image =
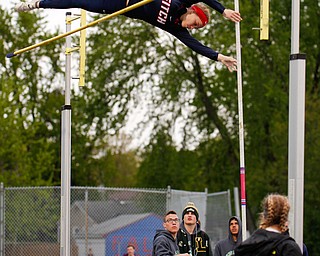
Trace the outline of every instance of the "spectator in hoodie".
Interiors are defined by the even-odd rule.
[[[235,216],[234,216],[229,219],[228,225],[229,223],[228,233],[228,237],[225,239],[221,240],[216,244],[214,252],[214,256],[229,256],[234,255],[234,250],[242,241],[242,236],[241,221],[239,217]]]
[[[202,231],[200,227],[199,214],[198,210],[193,202],[188,202],[182,213],[182,223],[177,235],[177,241],[179,248],[180,253],[187,253],[192,256],[212,256],[212,253],[209,236],[203,231]]]
[[[230,72],[236,70],[237,60],[231,57],[222,54],[204,45],[197,40],[189,33],[188,29],[198,29],[203,27],[209,22],[210,12],[206,5],[211,7],[228,19],[234,22],[240,22],[242,19],[239,12],[225,8],[218,0],[201,0],[207,5],[201,4],[199,0],[155,0],[147,4],[124,14],[128,17],[142,20],[167,32],[174,36],[183,43],[194,51],[206,57],[215,61],[219,61],[228,68]],[[140,0],[63,0],[27,0],[27,2],[19,2],[14,9],[20,12],[25,12],[41,8],[63,9],[70,8],[81,8],[93,12],[105,14],[112,13],[139,2]]]
[[[240,244],[235,250],[235,256],[269,256],[271,255],[276,256],[302,256],[302,253],[298,245],[293,238],[291,238],[287,231],[287,224],[290,207],[288,197],[277,194],[271,194],[266,196],[262,202],[263,211],[260,215],[260,228],[254,232],[251,236]]]
[[[152,256],[172,256],[176,255],[185,256],[190,256],[187,254],[180,254],[179,249],[177,245],[176,240],[177,233],[179,229],[179,219],[175,211],[170,211],[165,215],[164,219],[163,226],[165,230],[159,230],[157,231],[153,241],[153,249]]]

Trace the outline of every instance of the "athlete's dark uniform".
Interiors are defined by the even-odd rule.
[[[200,2],[199,0],[154,0],[154,1],[133,10],[125,14],[125,16],[142,20],[170,33],[177,38],[187,46],[196,52],[213,60],[217,60],[218,53],[202,44],[197,40],[191,36],[186,28],[181,27],[180,20],[180,16],[186,12],[186,8],[190,7],[193,4]],[[126,7],[127,0],[42,0],[38,3],[40,8],[52,8],[56,9],[77,8],[81,8],[93,12],[107,14],[113,13]],[[221,3],[215,0],[203,0],[201,1],[222,14],[226,8]],[[141,0],[129,0],[128,5],[133,5]]]

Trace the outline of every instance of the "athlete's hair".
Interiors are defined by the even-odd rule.
[[[202,10],[207,17],[208,19],[208,24],[210,20],[210,11],[209,9],[205,4],[201,3],[195,3],[197,4],[193,4]],[[195,12],[192,8],[188,8],[187,13],[193,13]]]
[[[263,211],[260,215],[260,228],[265,229],[273,225],[279,225],[282,232],[284,232],[287,230],[287,226],[288,216],[290,210],[290,206],[288,198],[285,196],[277,194],[271,194],[267,196],[266,196],[262,202],[262,207]]]

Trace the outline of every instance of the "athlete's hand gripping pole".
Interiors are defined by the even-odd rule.
[[[133,5],[132,5],[113,13],[108,15],[89,23],[86,25],[70,31],[60,35],[51,38],[41,42],[22,49],[16,51],[12,53],[8,53],[6,56],[7,58],[11,58],[17,55],[33,49],[47,44],[54,41],[65,37],[80,31],[84,29],[86,29],[106,20],[108,20],[112,18],[130,11],[134,9],[142,6],[153,1],[154,0],[143,0]]]

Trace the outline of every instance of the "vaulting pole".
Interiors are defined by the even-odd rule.
[[[75,33],[88,28],[96,25],[101,22],[108,20],[125,13],[142,6],[149,3],[153,1],[154,0],[142,0],[142,1],[127,7],[123,9],[108,15],[89,23],[86,25],[70,31],[60,35],[51,38],[41,42],[24,48],[16,51],[12,53],[8,53],[6,56],[7,58],[11,58],[17,55],[31,50],[38,47],[45,45],[49,43],[68,36]]]
[[[237,71],[238,93],[238,104],[239,126],[239,138],[240,160],[240,177],[241,199],[241,210],[242,232],[242,239],[245,240],[247,231],[246,212],[246,198],[245,175],[245,169],[244,146],[244,128],[243,117],[242,84],[241,51],[240,28],[240,23],[236,21],[235,25],[236,31],[236,42],[237,64]],[[239,1],[235,0],[235,11],[239,12]]]

